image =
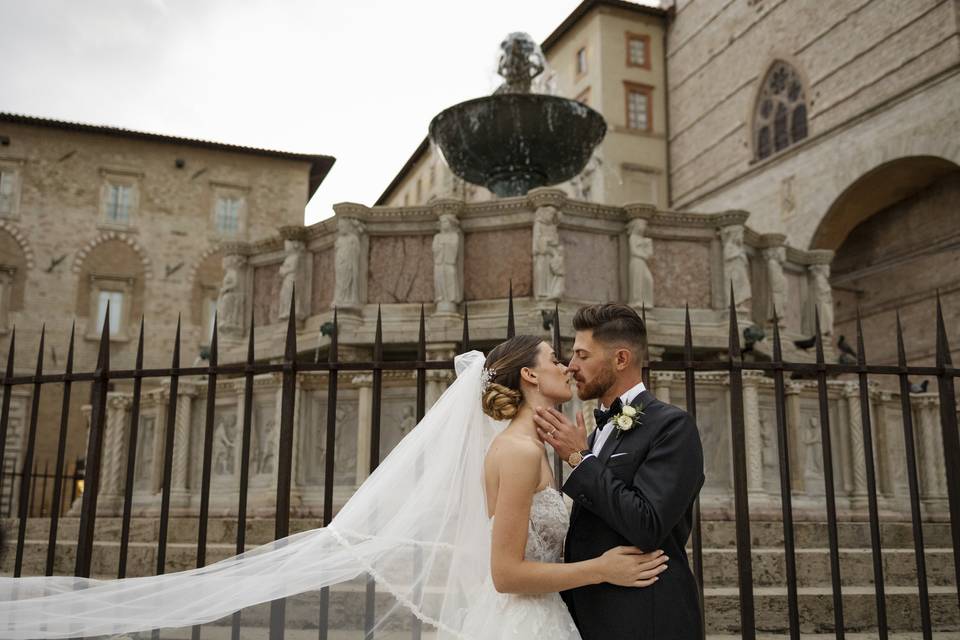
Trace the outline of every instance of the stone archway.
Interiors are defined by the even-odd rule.
[[[857,226],[875,214],[922,191],[948,174],[960,170],[960,166],[949,160],[934,156],[916,156],[900,158],[884,163],[868,171],[850,184],[836,199],[821,220],[810,244],[810,249],[824,249],[837,250]]]
[[[939,290],[947,318],[960,316],[960,200],[960,165],[938,156],[912,156],[886,162],[866,172],[839,194],[816,229],[811,244],[813,248],[835,250],[831,282],[834,288],[836,335],[847,335],[848,342],[854,343],[857,309],[862,315],[867,354],[871,361],[894,362],[897,354],[895,337],[896,313],[900,313],[903,323],[908,356],[913,362],[932,362],[935,352],[934,314],[936,294]],[[960,326],[947,326],[955,348],[960,337],[956,335]]]

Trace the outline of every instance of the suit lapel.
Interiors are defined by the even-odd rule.
[[[624,433],[617,430],[615,425],[612,425],[614,430],[608,437],[598,456],[599,460],[606,465],[611,456],[615,453],[623,441],[628,437],[629,433]],[[653,397],[649,391],[645,390],[634,398],[630,405],[636,407],[640,406],[644,407],[648,406]],[[634,428],[642,428],[643,424],[643,416],[639,416],[641,423]]]

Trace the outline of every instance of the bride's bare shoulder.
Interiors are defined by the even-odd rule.
[[[530,463],[539,463],[544,451],[543,444],[532,439],[511,433],[501,433],[495,437],[488,453],[488,457],[494,457],[499,463],[515,463],[519,464]]]

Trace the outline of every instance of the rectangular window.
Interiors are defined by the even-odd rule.
[[[132,194],[133,188],[129,185],[107,184],[106,217],[107,222],[115,224],[129,224],[132,204],[133,199]]]
[[[581,47],[576,54],[576,76],[581,76],[587,72],[588,65],[587,56],[587,51],[586,47]]]
[[[650,69],[650,37],[647,35],[627,33],[627,66]]]
[[[629,129],[648,132],[652,130],[652,94],[653,88],[648,86],[629,83],[625,83],[626,99],[626,122]]]
[[[243,199],[236,196],[220,196],[217,200],[215,214],[215,224],[217,233],[224,235],[236,235],[240,230],[240,218]]]
[[[102,332],[107,313],[108,303],[110,312],[109,325],[109,334],[114,337],[119,333],[120,327],[120,318],[122,317],[124,300],[124,293],[119,291],[100,290],[98,294],[97,321],[97,332]]]
[[[15,173],[9,170],[0,170],[0,215],[10,215],[14,212],[15,186],[15,181],[16,177]]]

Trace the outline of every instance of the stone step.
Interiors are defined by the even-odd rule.
[[[722,548],[734,548],[736,544],[736,527],[733,521],[703,521],[703,547]],[[909,521],[887,521],[881,523],[881,541],[884,548],[913,549],[913,529]],[[751,522],[751,545],[758,547],[782,547],[784,543],[782,522],[765,520]],[[827,535],[826,522],[797,522],[794,526],[795,545],[798,549],[826,547]],[[839,522],[838,527],[838,543],[841,548],[869,548],[870,532],[868,522]],[[236,539],[237,523],[235,518],[209,518],[207,538],[211,544],[234,544]],[[196,543],[198,536],[198,518],[170,518],[168,530],[168,542]],[[274,540],[274,520],[265,518],[252,518],[246,522],[246,544],[251,547]],[[924,546],[931,548],[952,546],[949,522],[923,522]],[[159,531],[159,519],[154,517],[138,517],[131,520],[130,540],[156,541]],[[97,517],[95,535],[96,540],[119,540],[123,523],[119,517]],[[50,522],[48,518],[29,518],[26,538],[48,540]],[[58,528],[58,540],[76,541],[80,520],[75,517],[61,518]],[[290,521],[290,533],[308,530],[320,526],[321,520],[313,518],[295,518]],[[14,538],[17,530],[17,519],[3,519],[0,524]]]
[[[830,587],[808,587],[797,590],[801,630],[804,635],[812,633],[831,634],[834,630],[833,597]],[[705,589],[705,614],[708,633],[739,634],[739,594],[735,587]],[[788,607],[785,587],[761,587],[754,589],[755,628],[761,632],[784,633],[788,631]],[[885,600],[890,631],[915,632],[921,628],[918,590],[914,587],[887,587]],[[877,629],[874,589],[870,587],[851,586],[842,588],[845,630],[856,632],[871,632]],[[952,586],[938,586],[929,588],[932,627],[937,631],[960,633],[960,608],[957,604],[957,589]]]
[[[703,553],[705,584],[709,587],[735,587],[739,583],[736,549],[707,549]],[[797,549],[796,558],[798,585],[802,587],[827,587],[831,585],[829,549]],[[782,548],[758,548],[752,549],[753,582],[758,587],[783,585],[786,579],[785,553]],[[868,586],[874,584],[872,552],[868,549],[840,549],[841,585]],[[918,582],[913,549],[883,549],[884,584],[894,586],[914,586]],[[952,548],[927,548],[925,553],[928,586],[948,586],[956,583]],[[128,548],[127,577],[153,575],[156,571],[156,543],[133,541]],[[97,541],[93,547],[92,573],[115,578],[119,565],[120,543],[115,541]],[[196,567],[196,545],[192,543],[168,543],[166,553],[165,573]],[[26,540],[22,575],[39,575],[45,571],[47,540]],[[54,572],[58,574],[73,573],[75,562],[74,544],[57,544]],[[236,555],[233,544],[209,544],[206,548],[206,564]],[[11,574],[14,566],[15,549],[10,540],[0,563],[0,571]]]
[[[365,595],[363,582],[356,581],[331,589],[329,623],[332,630],[362,635]],[[788,632],[786,590],[777,588],[755,589],[755,627],[759,638],[785,638]],[[707,633],[723,639],[739,637],[739,604],[736,589],[710,589],[705,593]],[[833,634],[832,596],[829,589],[807,588],[799,591],[801,632],[806,639],[809,634]],[[865,639],[876,636],[875,600],[872,589],[851,587],[843,590],[845,630]],[[918,598],[916,590],[898,588],[889,590],[886,600],[889,630],[906,639],[920,630]],[[956,589],[937,587],[931,590],[932,627],[942,637],[957,637],[960,632],[960,611],[957,606]],[[314,592],[288,599],[286,606],[286,627],[290,630],[318,628],[319,594]],[[242,625],[262,629],[268,625],[271,606],[267,603],[246,609],[242,613]],[[400,608],[383,626],[384,633],[410,632],[412,615]],[[229,629],[230,621],[229,617],[203,626],[203,637],[218,637],[222,629]],[[379,591],[376,596],[376,612],[388,611],[394,600]],[[183,636],[170,635],[165,631],[163,638]]]

